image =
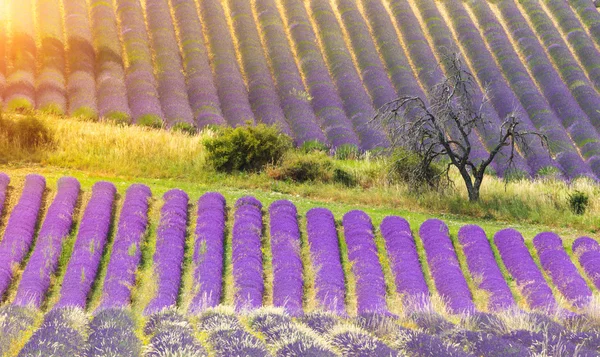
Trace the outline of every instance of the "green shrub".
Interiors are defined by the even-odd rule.
[[[424,166],[422,160],[417,154],[404,149],[397,149],[390,158],[390,163],[388,167],[388,181],[392,183],[402,182],[407,184],[413,188],[419,188],[425,186],[434,187],[438,187],[442,179],[444,169],[441,163],[433,163],[428,166]]]
[[[178,132],[180,132],[191,136],[197,134],[198,131],[195,125],[185,122],[178,122],[173,126],[171,130]]]
[[[321,152],[325,152],[325,153],[329,151],[329,149],[327,145],[321,142],[314,140],[310,140],[312,141],[307,141],[303,143],[300,147],[300,150],[305,153],[316,152],[314,151]]]
[[[268,164],[275,164],[279,163],[285,153],[291,149],[292,145],[292,141],[290,137],[284,134],[280,133],[276,127],[259,124],[255,126],[242,126],[235,128],[228,127],[221,129],[217,132],[216,136],[208,139],[204,142],[207,152],[207,162],[211,165],[218,171],[228,172],[239,171],[258,171],[264,168]]]
[[[138,125],[147,127],[152,128],[159,129],[163,127],[163,123],[161,119],[157,116],[152,114],[147,114],[140,116],[137,121]]]
[[[51,132],[45,124],[33,115],[29,115],[15,120],[11,120],[0,117],[0,133],[9,144],[13,145],[17,145],[21,148],[26,149],[36,149],[36,148],[49,145],[53,143],[53,137]]]
[[[268,175],[272,178],[278,180],[286,180],[303,183],[304,182],[316,182],[329,183],[333,182],[342,184],[346,186],[355,186],[357,182],[356,178],[345,170],[336,166],[334,160],[326,154],[322,152],[314,152],[310,153],[298,153],[290,154],[285,157],[280,165],[271,167],[268,171]]]
[[[586,193],[579,191],[574,191],[574,193],[570,194],[568,199],[570,208],[572,212],[578,215],[583,215],[585,212],[589,203],[589,197]]]
[[[360,153],[357,147],[353,145],[342,145],[335,150],[335,158],[341,160],[354,160],[358,158]]]

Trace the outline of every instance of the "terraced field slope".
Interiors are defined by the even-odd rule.
[[[2,2],[0,13],[0,99],[8,109],[31,108],[77,116],[98,117],[155,126],[203,128],[208,125],[240,125],[257,122],[277,125],[300,145],[309,141],[319,141],[335,148],[348,144],[366,150],[387,145],[385,135],[367,124],[379,107],[399,96],[417,96],[426,100],[433,86],[440,83],[448,69],[443,60],[448,54],[457,53],[477,79],[474,100],[481,104],[490,124],[481,126],[472,137],[474,150],[481,154],[495,145],[501,119],[514,112],[523,118],[523,129],[538,131],[548,136],[550,152],[533,141],[526,157],[517,159],[520,169],[532,175],[553,167],[569,177],[586,176],[597,179],[600,175],[600,15],[590,0],[504,0],[495,2],[467,0],[108,0],[12,0]]]
[[[7,356],[387,356],[531,356],[545,353],[551,356],[600,356],[600,321],[598,314],[600,283],[600,244],[588,236],[565,242],[553,232],[543,232],[526,241],[518,231],[507,227],[492,234],[475,225],[462,226],[455,236],[440,219],[429,219],[417,227],[398,216],[386,216],[376,228],[367,213],[354,209],[337,218],[328,208],[316,207],[300,213],[292,201],[278,199],[267,206],[252,196],[244,196],[230,203],[217,191],[190,198],[183,190],[171,189],[158,198],[143,183],[126,187],[105,181],[96,182],[90,190],[82,190],[78,179],[63,176],[54,187],[48,187],[44,177],[33,174],[11,183],[9,177],[0,173],[0,208],[3,213],[0,259],[0,355]]]

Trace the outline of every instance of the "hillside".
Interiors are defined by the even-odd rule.
[[[64,0],[59,7],[54,0],[4,1],[0,31],[0,94],[7,109],[18,110],[29,108],[71,116],[100,117],[146,125],[201,129],[214,124],[235,126],[250,122],[276,124],[299,144],[316,140],[337,148],[348,144],[366,150],[386,144],[385,135],[367,124],[379,107],[399,96],[417,96],[426,100],[448,69],[443,59],[450,53],[457,53],[477,79],[474,101],[481,102],[489,124],[480,127],[473,137],[474,151],[483,152],[493,147],[502,119],[514,112],[524,119],[524,127],[548,136],[550,155],[539,145],[517,160],[520,170],[534,175],[554,167],[571,179],[580,176],[596,178],[600,175],[600,111],[600,15],[590,0],[506,0],[501,2],[412,0],[252,0],[128,0],[104,1]]]

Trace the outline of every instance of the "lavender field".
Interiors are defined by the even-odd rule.
[[[63,177],[50,185],[41,175],[33,174],[14,180],[0,173],[0,231],[0,356],[600,356],[600,243],[593,237],[563,239],[553,232],[541,232],[531,239],[508,227],[491,233],[476,225],[463,225],[455,234],[442,219],[428,219],[418,225],[392,214],[376,223],[366,212],[352,209],[337,217],[330,209],[317,206],[301,210],[290,200],[275,200],[266,205],[250,195],[228,200],[219,192],[204,192],[197,197],[175,188],[156,196],[149,185],[96,182],[88,189],[73,177]]]
[[[535,141],[518,148],[525,157],[517,156],[519,169],[530,176],[556,169],[569,179],[581,176],[600,179],[600,14],[590,0],[504,0],[495,2],[472,0],[124,0],[105,1],[61,0],[12,0],[0,2],[0,101],[7,110],[35,109],[58,114],[172,128],[199,129],[214,125],[240,126],[250,122],[276,125],[299,145],[316,140],[334,149],[350,145],[367,151],[389,144],[383,132],[368,123],[380,107],[399,96],[417,96],[427,102],[434,86],[442,81],[448,68],[440,61],[450,53],[457,53],[477,80],[474,98],[490,122],[471,134],[474,155],[484,156],[495,144],[501,121],[513,112],[523,119],[523,130],[540,132],[548,137],[550,154]],[[504,156],[495,158],[500,168]]]

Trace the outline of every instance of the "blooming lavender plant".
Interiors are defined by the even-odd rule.
[[[74,210],[79,196],[80,184],[74,177],[63,177],[58,181],[57,194],[47,212],[36,241],[35,247],[21,278],[13,304],[21,306],[31,305],[34,307],[39,308],[50,285],[51,277],[57,267],[62,248],[63,240],[69,236],[72,227]]]
[[[200,330],[208,334],[208,342],[211,346],[216,356],[221,357],[237,356],[260,357],[265,357],[270,356],[264,342],[245,330],[233,312],[208,310],[200,316],[198,327]]]
[[[590,36],[597,46],[600,46],[600,14],[596,9],[593,2],[585,0],[572,0],[568,3],[577,14],[584,26],[586,27],[590,34]]]
[[[345,280],[340,258],[340,251],[335,222],[333,214],[328,210],[324,208],[313,208],[307,212],[306,216],[307,224],[307,233],[312,264],[316,272],[315,282],[316,296],[319,305],[326,310],[341,315],[346,315],[345,304]]]
[[[142,343],[135,334],[135,324],[131,312],[118,308],[106,309],[101,311],[95,315],[89,326],[89,336],[87,342],[86,357],[105,357],[114,356],[133,357],[140,356],[142,347]]]
[[[291,131],[287,122],[281,106],[275,85],[269,69],[252,11],[252,6],[250,2],[243,0],[229,0],[228,2],[233,22],[233,26],[242,62],[242,67],[247,79],[248,91],[248,97],[257,122],[261,122],[269,125],[276,125],[284,134],[291,135]]]
[[[12,211],[9,220],[5,229],[3,238],[0,242],[0,296],[3,296],[9,287],[13,277],[13,269],[15,264],[20,264],[27,253],[33,240],[46,183],[44,177],[37,175],[31,174],[26,177],[22,193],[19,201]]]
[[[254,116],[248,98],[248,91],[237,63],[233,40],[229,28],[221,3],[216,0],[199,0],[201,20],[208,43],[208,48],[213,60],[211,62],[215,83],[220,100],[222,112],[229,125],[234,126],[244,125],[247,121],[254,122]]]
[[[6,355],[10,349],[14,347],[14,342],[18,340],[27,330],[33,327],[39,313],[38,309],[34,309],[12,305],[7,305],[0,307],[0,355]]]
[[[502,338],[497,335],[471,331],[463,330],[451,334],[446,337],[446,340],[464,347],[469,352],[478,356],[503,357],[507,356],[516,357],[523,357],[531,355],[530,351],[523,345],[517,342]]]
[[[290,36],[298,58],[299,65],[303,73],[308,90],[312,98],[311,105],[330,144],[335,148],[345,145],[359,146],[358,139],[351,123],[344,111],[342,101],[336,90],[318,45],[317,39],[304,5],[302,1],[294,0],[286,0],[282,2],[284,14],[286,18]]]
[[[556,302],[551,290],[547,284],[525,245],[523,238],[519,232],[513,229],[503,229],[495,234],[494,241],[500,253],[500,255],[508,271],[516,281],[518,286],[531,309],[552,309],[556,308]]]
[[[67,90],[69,106],[69,114],[74,116],[85,115],[97,115],[96,89],[95,74],[95,52],[93,47],[91,27],[89,17],[87,0],[65,0],[63,3],[65,15],[65,29],[68,45],[67,64],[69,71],[67,78]]]
[[[83,356],[85,352],[85,341],[84,336],[86,332],[87,322],[87,318],[82,310],[69,308],[63,309],[54,309],[46,314],[42,323],[19,353],[18,357],[55,356]]]
[[[588,304],[592,297],[592,292],[565,251],[563,247],[561,238],[556,233],[546,232],[538,234],[533,241],[539,257],[542,267],[550,276],[555,285],[567,299],[576,307],[582,307]]]
[[[281,200],[273,203],[269,206],[270,225],[271,247],[273,271],[273,305],[277,307],[283,307],[292,316],[297,316],[302,314],[303,287],[302,264],[300,256],[300,232],[297,219],[297,211],[295,206],[289,201]]]
[[[209,355],[204,348],[194,336],[194,331],[184,316],[180,315],[173,311],[163,311],[152,316],[146,327],[146,331],[152,335],[148,349],[145,355],[153,357],[170,356],[179,355],[193,357],[205,357]]]
[[[220,103],[209,62],[202,31],[202,26],[198,17],[196,4],[194,0],[170,0],[171,8],[173,9],[174,21],[177,31],[182,54],[184,73],[186,78],[188,99],[194,115],[196,126],[202,128],[212,124],[226,124],[225,120],[222,115]]]
[[[152,59],[144,17],[140,2],[136,0],[117,0],[115,4],[117,17],[124,50],[125,74],[125,81],[128,100],[134,122],[147,125],[162,125],[163,115],[157,90],[157,85],[153,70]]]
[[[171,127],[179,123],[184,123],[190,125],[194,123],[193,113],[190,107],[184,75],[182,69],[182,61],[173,25],[168,0],[163,0],[145,1],[144,9],[152,48],[154,55],[155,71],[158,83],[158,93],[167,126]]]
[[[223,259],[224,251],[223,244],[226,215],[226,204],[225,199],[220,193],[214,192],[210,192],[203,195],[198,201],[197,224],[196,223],[194,257],[195,271],[194,280],[199,288],[193,300],[190,310],[194,312],[200,311],[210,307],[216,307],[220,303],[222,287]]]
[[[344,39],[342,30],[329,3],[321,1],[310,1],[310,7],[322,44],[322,50],[333,80],[343,103],[343,107],[354,128],[360,140],[361,149],[368,150],[389,145],[383,133],[368,123],[374,114],[373,102],[365,90]],[[378,103],[390,96],[394,97],[394,92],[384,72],[377,73],[376,66],[376,52],[372,52],[370,58],[362,62],[374,60],[368,63],[368,77],[364,77],[364,83],[369,91],[378,91],[378,94],[370,93],[377,96]],[[367,48],[361,48],[357,61],[361,60],[360,54],[367,54]],[[387,93],[383,96],[378,89],[386,89],[387,84]],[[371,81],[372,76],[377,77]],[[343,15],[348,14],[344,11]]]
[[[35,32],[35,27],[33,15],[33,0],[26,0],[17,2],[11,2],[9,8],[10,24],[10,28],[9,32],[13,37],[7,52],[7,67],[6,90],[3,94],[4,102],[8,107],[25,108],[34,108],[35,104],[35,82],[36,64],[35,57],[36,53]]]
[[[36,7],[36,16],[38,20],[38,26],[37,30],[41,39],[41,47],[37,54],[37,57],[41,63],[40,69],[36,80],[36,108],[43,110],[52,110],[60,114],[64,114],[67,108],[65,70],[64,36],[60,7],[56,6],[56,2],[51,0],[42,0],[37,2]]]
[[[289,124],[296,145],[300,146],[307,142],[317,142],[326,143],[327,139],[317,123],[317,119],[310,104],[310,99],[307,93],[288,41],[281,17],[274,0],[257,0],[254,4],[254,8],[258,16],[257,20],[261,30],[265,46],[265,53],[270,62],[272,73],[278,92],[282,108]]]
[[[61,287],[60,298],[54,308],[61,308],[71,306],[85,308],[88,294],[96,277],[100,262],[109,233],[116,191],[115,185],[108,182],[97,182],[92,189],[92,195],[81,220],[78,233],[70,260],[67,266]]]
[[[572,249],[588,277],[599,290],[600,288],[600,243],[589,237],[581,237],[573,242]]]
[[[388,346],[379,339],[373,336],[366,331],[351,325],[345,326],[341,325],[329,333],[331,344],[340,351],[341,351],[343,356],[353,357],[366,356],[380,356],[391,357],[400,356],[399,352],[394,350]]]
[[[453,313],[473,312],[475,308],[472,298],[471,293],[461,270],[455,251],[449,236],[448,228],[442,221],[435,219],[431,219],[424,222],[419,229],[419,234],[423,243],[431,273],[440,296],[445,300],[449,309]]]
[[[153,258],[154,262],[154,270],[157,277],[157,289],[156,294],[144,311],[146,316],[176,305],[181,279],[181,273],[184,254],[188,217],[188,203],[189,199],[186,193],[176,188],[165,193],[163,197],[164,204],[161,210],[161,216],[157,233],[156,250]]]
[[[100,117],[116,118],[127,122],[130,120],[131,114],[127,100],[127,90],[125,84],[125,72],[122,52],[123,52],[119,37],[114,6],[112,2],[107,2],[103,0],[92,0],[90,3],[90,17],[92,28],[93,43],[96,54],[96,76],[98,111]]]
[[[422,307],[429,303],[429,290],[427,286],[417,252],[415,242],[408,223],[405,219],[395,216],[387,216],[381,223],[380,230],[385,240],[387,250],[395,280],[397,292],[402,295],[404,305],[416,308]]]
[[[148,226],[148,218],[149,200],[151,196],[151,191],[146,185],[134,184],[128,188],[120,215],[117,231],[113,244],[102,291],[101,308],[110,308],[125,307],[130,303],[131,289],[135,283],[135,274],[141,258],[141,249],[142,239]]]
[[[515,300],[498,266],[486,235],[481,227],[474,225],[468,225],[461,227],[458,233],[458,238],[464,252],[471,275],[481,280],[479,282],[478,287],[489,293],[488,308],[493,311],[503,310],[515,306]]]
[[[595,176],[590,168],[584,161],[577,150],[573,141],[567,131],[568,125],[564,127],[562,122],[563,112],[562,107],[559,108],[560,102],[565,102],[566,98],[558,97],[559,101],[552,100],[548,102],[544,96],[545,91],[540,91],[532,78],[519,57],[502,27],[486,2],[474,1],[467,2],[477,22],[477,26],[481,31],[491,52],[501,68],[506,79],[536,128],[547,136],[549,144],[548,150],[556,156],[556,160],[561,166],[566,176],[572,178],[580,176]],[[542,90],[547,86],[549,82],[540,81],[539,84]]]
[[[348,250],[348,257],[352,265],[352,270],[356,278],[356,289],[358,310],[358,314],[370,313],[374,312],[383,313],[387,313],[385,282],[382,269],[380,264],[374,239],[373,228],[370,218],[362,211],[354,210],[345,214],[343,218],[344,234]]]
[[[256,198],[249,196],[244,196],[236,201],[232,243],[232,258],[235,292],[235,304],[238,309],[255,309],[261,307],[262,303],[264,288],[261,244],[262,228],[262,204]]]

